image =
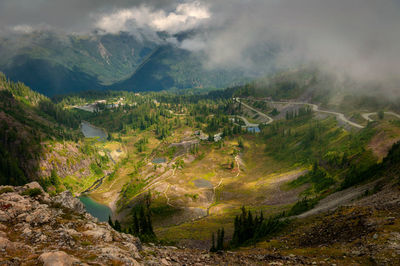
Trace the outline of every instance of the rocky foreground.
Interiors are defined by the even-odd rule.
[[[85,211],[84,205],[67,191],[51,198],[37,183],[33,182],[22,187],[0,186],[0,265],[178,265],[400,265],[400,190],[398,185],[389,184],[381,191],[371,196],[360,199],[346,207],[295,222],[288,228],[286,233],[252,247],[241,249],[235,252],[211,253],[201,250],[149,245],[142,245],[139,239],[131,235],[117,232],[106,223],[100,222]]]
[[[143,246],[138,238],[131,235],[117,232],[106,223],[100,222],[85,211],[83,204],[70,193],[66,191],[52,198],[34,181],[22,187],[0,186],[0,265],[138,265],[201,265],[264,264],[268,262],[274,262],[281,265],[290,263],[294,264],[305,263],[300,258],[292,257],[248,254],[239,254],[231,252],[220,254],[210,254],[206,251],[182,249],[174,247],[162,247],[151,245]]]

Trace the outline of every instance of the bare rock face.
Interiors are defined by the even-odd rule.
[[[61,204],[64,207],[73,210],[78,213],[82,214],[85,213],[85,208],[82,202],[78,199],[74,197],[70,191],[65,191],[54,197],[54,202],[57,203]]]
[[[47,252],[40,255],[39,260],[45,266],[71,266],[75,263],[79,263],[79,260],[69,255],[63,251],[57,251],[55,252]]]

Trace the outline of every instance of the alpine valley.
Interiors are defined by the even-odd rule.
[[[317,1],[311,0],[283,1],[156,1],[29,0],[1,0],[0,8],[0,265],[338,265],[400,265],[400,98],[397,50],[400,44],[395,37],[400,22],[398,5],[378,5],[373,1]]]

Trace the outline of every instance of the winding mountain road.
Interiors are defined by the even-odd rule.
[[[374,121],[370,116],[379,114],[376,112],[372,112],[370,113],[363,113],[362,116],[364,119],[370,122],[373,122]],[[400,119],[400,115],[393,112],[389,112],[391,111],[387,112],[384,112],[385,115],[391,115],[396,117]]]
[[[343,113],[325,110],[320,110],[318,105],[310,103],[304,102],[282,101],[267,101],[267,103],[278,104],[286,104],[305,105],[310,106],[314,112],[316,112],[328,114],[335,115],[337,119],[349,125],[361,129],[366,127],[359,124],[351,121],[345,117]],[[254,108],[240,101],[240,98],[233,98],[236,102],[240,103],[247,108],[258,113],[260,115],[266,118],[268,118],[268,122],[264,123],[266,125],[272,123],[274,120],[266,114],[261,112]],[[374,121],[370,116],[377,115],[377,112],[373,112],[371,113],[366,113],[360,114],[364,119],[371,122]],[[237,116],[244,121],[247,127],[257,126],[257,124],[248,123],[247,119],[241,116]],[[388,111],[383,113],[394,116],[400,119],[400,115],[396,113]]]
[[[247,108],[255,112],[259,115],[268,119],[268,121],[264,123],[263,124],[267,125],[272,123],[274,120],[274,119],[264,113],[263,113],[252,107],[240,101],[240,98],[235,98],[233,99]],[[247,126],[247,123],[248,123],[252,125],[258,126],[258,124],[252,124],[248,122],[247,120],[242,117],[239,117],[243,119]],[[246,120],[247,122],[246,124]]]
[[[250,123],[245,117],[241,116],[235,116],[237,117],[241,119],[242,119],[245,124],[246,127],[256,127],[260,125],[258,124]]]
[[[324,110],[320,110],[318,105],[310,103],[302,102],[294,102],[286,101],[288,102],[282,101],[278,102],[268,101],[271,103],[291,104],[302,105],[306,105],[312,107],[312,110],[315,112],[330,114],[334,115],[338,118],[337,119],[354,127],[361,129],[365,127],[361,125],[351,121],[344,116],[344,114],[337,112]]]

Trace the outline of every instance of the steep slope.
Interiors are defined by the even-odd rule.
[[[55,104],[46,97],[30,89],[23,84],[10,81],[0,72],[0,185],[21,185],[33,180],[39,181],[48,192],[55,193],[68,189],[75,193],[79,193],[92,185],[98,179],[110,173],[114,164],[103,147],[94,145],[95,140],[89,139],[84,139],[80,129],[81,119],[78,113],[68,109],[64,109],[61,104]]]
[[[105,88],[96,77],[91,76],[78,69],[69,69],[66,67],[57,63],[54,63],[48,60],[40,59],[33,59],[26,55],[21,55],[13,58],[13,63],[7,68],[3,72],[13,80],[24,82],[40,93],[50,96],[75,92],[85,90],[100,90]]]
[[[73,139],[77,138],[77,132],[73,130],[79,128],[79,119],[73,114],[63,110],[52,103],[44,96],[31,90],[23,84],[10,82],[4,75],[0,73],[0,142],[1,163],[0,166],[0,184],[23,184],[28,180],[37,179],[38,164],[43,152],[42,142],[46,140],[67,139]]]

